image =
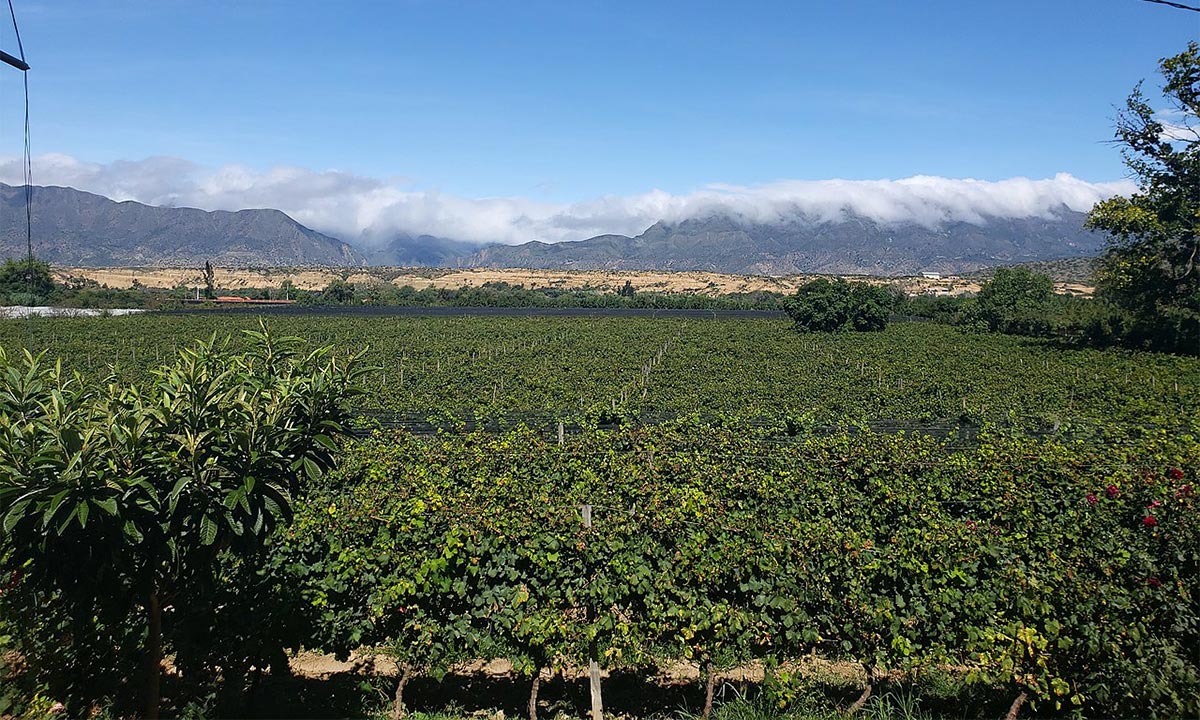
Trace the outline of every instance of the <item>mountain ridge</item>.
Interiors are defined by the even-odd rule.
[[[302,225],[283,212],[275,209],[250,209],[235,211],[207,211],[199,209],[153,206],[133,201],[118,201],[96,194],[62,186],[34,186],[32,226],[35,255],[41,259],[57,264],[97,267],[125,265],[191,265],[205,261],[228,266],[275,264],[321,264],[335,266],[358,266],[365,263],[365,257],[350,245]],[[0,184],[0,255],[20,257],[27,253],[24,187]]]
[[[333,267],[388,266],[588,270],[704,271],[744,275],[788,275],[814,273],[901,276],[927,271],[961,275],[993,266],[1099,255],[1104,246],[1104,236],[1084,229],[1085,214],[1063,207],[1052,217],[1007,218],[991,217],[978,224],[951,220],[933,228],[913,222],[882,223],[851,213],[834,220],[794,215],[767,223],[718,212],[671,222],[659,220],[638,235],[602,234],[587,239],[550,243],[535,240],[516,245],[480,244],[429,235],[396,234],[389,242],[353,245],[304,226],[279,210],[206,211],[194,208],[156,207],[132,201],[120,202],[72,188],[35,186],[33,211],[35,254],[51,263],[84,267],[145,266],[194,266],[205,261],[228,267],[328,266]],[[25,254],[24,190],[0,184],[0,254],[19,257]]]
[[[556,269],[709,271],[738,274],[785,275],[804,273],[855,274],[897,276],[927,271],[963,273],[997,265],[1095,255],[1104,247],[1103,236],[1083,228],[1085,214],[1064,209],[1052,218],[992,218],[982,225],[953,220],[933,229],[914,222],[884,224],[854,214],[837,221],[816,221],[798,216],[776,223],[745,221],[725,215],[711,215],[670,223],[660,220],[638,236],[602,235],[584,240],[548,244],[535,241],[513,246],[495,245],[483,248],[462,263],[466,266]]]

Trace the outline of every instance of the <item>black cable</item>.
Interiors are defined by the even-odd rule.
[[[32,245],[32,205],[33,189],[30,131],[29,94],[28,74],[23,72],[24,88],[24,149],[23,154],[26,216],[27,224],[27,276],[29,280],[29,301],[32,306],[33,300],[34,257]]]
[[[23,51],[23,47],[15,15],[15,11],[13,7],[12,0],[8,0],[8,3],[16,37],[18,44],[19,55],[23,63],[26,59]]]
[[[24,93],[24,137],[23,160],[23,177],[26,211],[27,257],[26,261],[27,289],[27,302],[32,306],[34,299],[34,258],[32,244],[32,199],[33,193],[30,130],[30,112],[28,74],[27,69],[22,70]],[[12,0],[8,0],[8,4],[21,62],[28,68]]]
[[[1179,9],[1197,12],[1200,12],[1200,7],[1196,7],[1178,3],[1167,0],[1143,0],[1147,2],[1159,4]]]

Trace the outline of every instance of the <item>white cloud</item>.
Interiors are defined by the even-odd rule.
[[[670,222],[722,212],[751,221],[778,221],[802,216],[822,222],[853,213],[883,223],[916,223],[933,228],[954,220],[980,224],[988,218],[1050,217],[1064,208],[1084,212],[1101,199],[1136,190],[1131,182],[1089,183],[1064,173],[1048,179],[1015,178],[997,181],[919,176],[895,180],[784,180],[752,186],[714,185],[683,195],[654,190],[631,196],[605,196],[575,203],[549,203],[519,197],[467,198],[435,192],[404,189],[400,184],[336,171],[315,171],[294,167],[278,167],[264,172],[233,165],[213,169],[178,158],[158,157],[105,164],[88,163],[64,154],[36,156],[33,169],[35,184],[69,186],[121,200],[216,210],[278,208],[309,227],[349,240],[383,241],[399,233],[426,234],[478,242],[518,243],[533,240],[552,242],[582,239],[603,233],[638,234],[660,219]],[[21,183],[20,160],[0,158],[0,182]]]
[[[1192,125],[1185,121],[1177,123],[1162,121],[1158,121],[1162,129],[1159,137],[1160,141],[1169,143],[1176,142],[1180,142],[1193,143],[1200,140],[1200,125]]]
[[[1197,123],[1198,119],[1196,115],[1188,111],[1172,109],[1163,109],[1154,113],[1153,119],[1161,125],[1160,142],[1181,142],[1192,143],[1200,141],[1200,127]]]

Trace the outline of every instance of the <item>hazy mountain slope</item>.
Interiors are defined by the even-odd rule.
[[[1097,254],[1104,245],[1103,236],[1082,229],[1084,214],[1064,210],[1054,219],[991,219],[982,225],[954,221],[934,230],[915,224],[883,225],[855,215],[836,222],[814,222],[801,217],[776,224],[743,222],[723,215],[692,219],[673,224],[659,222],[635,238],[608,234],[582,241],[551,244],[533,242],[515,246],[491,246],[473,254],[463,264],[491,267],[676,270],[701,270],[746,274],[786,274],[808,272],[901,275],[922,271],[965,272],[993,265]]]
[[[424,235],[414,237],[410,235],[399,235],[383,246],[363,249],[369,264],[377,266],[434,267],[455,267],[465,258],[482,249],[479,244]]]
[[[307,228],[278,210],[206,211],[189,208],[154,207],[134,202],[116,202],[98,195],[61,187],[34,187],[33,238],[35,255],[52,263],[85,266],[155,265],[200,265],[206,260],[221,266],[363,265],[364,257],[347,244]],[[24,256],[26,251],[24,190],[0,184],[0,256]]]

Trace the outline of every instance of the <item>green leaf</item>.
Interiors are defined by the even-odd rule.
[[[206,515],[200,519],[200,538],[203,545],[206,546],[212,545],[216,538],[218,529],[217,523],[210,517]]]
[[[123,526],[123,531],[126,536],[130,538],[136,543],[140,543],[144,541],[144,536],[135,523],[131,521],[127,521]]]
[[[5,515],[3,523],[3,529],[6,534],[11,532],[23,518],[28,505],[28,502],[24,503],[15,504]]]

